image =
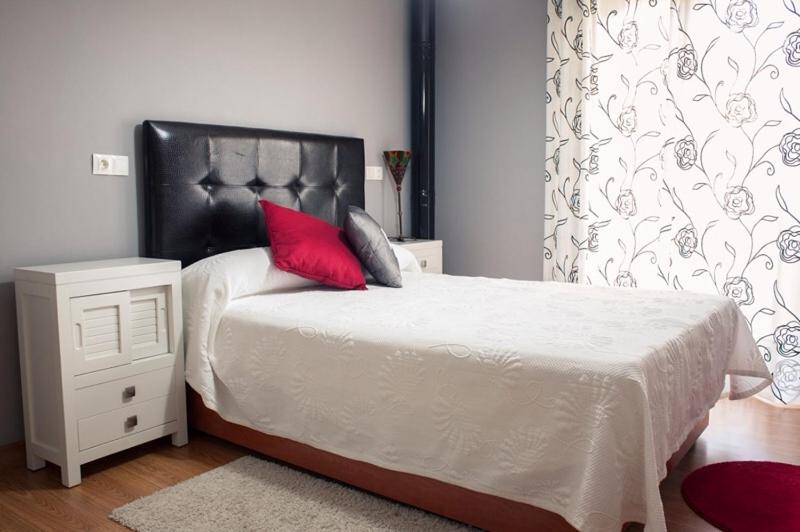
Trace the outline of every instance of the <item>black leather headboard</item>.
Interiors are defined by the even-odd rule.
[[[364,145],[362,139],[246,128],[159,121],[147,121],[143,124],[146,254],[151,257],[181,260],[185,266],[205,257],[232,250],[268,245],[262,211],[257,201],[262,198],[305,212],[341,226],[347,205],[364,206]]]

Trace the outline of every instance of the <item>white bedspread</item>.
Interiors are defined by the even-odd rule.
[[[552,510],[581,530],[618,530],[625,521],[645,522],[647,530],[665,530],[658,482],[666,475],[665,463],[722,393],[725,374],[731,375],[731,398],[746,397],[766,386],[770,375],[754,344],[742,314],[730,299],[690,293],[659,292],[406,273],[402,290],[370,286],[368,291],[347,292],[317,288],[236,298],[236,290],[219,286],[225,273],[200,282],[196,272],[184,279],[188,382],[224,419],[390,469],[417,474]]]

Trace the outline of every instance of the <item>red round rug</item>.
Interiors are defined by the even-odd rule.
[[[800,466],[771,462],[746,461],[742,462],[727,462],[710,465],[699,469],[687,476],[682,485],[682,495],[689,506],[702,518],[724,531],[737,532],[800,532]]]

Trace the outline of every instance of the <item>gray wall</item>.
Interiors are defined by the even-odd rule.
[[[436,99],[436,237],[444,239],[444,266],[446,273],[541,280],[543,240],[545,115],[546,0],[437,0]]]
[[[14,266],[137,255],[139,248],[134,127],[144,119],[170,119],[360,136],[366,140],[367,164],[379,165],[381,149],[409,147],[408,111],[407,0],[72,0],[0,0],[0,395],[0,444],[22,438],[22,430],[12,277]],[[394,198],[386,176],[382,183],[367,183],[367,208],[394,234]],[[131,177],[91,176],[91,152],[129,155]]]

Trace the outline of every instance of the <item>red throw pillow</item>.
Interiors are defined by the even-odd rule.
[[[366,283],[359,261],[348,246],[344,233],[341,229],[313,216],[280,206],[265,200],[260,200],[259,203],[263,209],[274,263],[280,269],[336,288],[366,290]]]

